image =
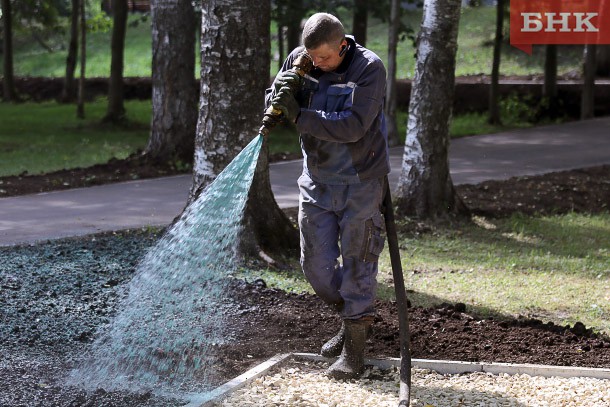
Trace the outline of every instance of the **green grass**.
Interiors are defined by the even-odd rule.
[[[26,37],[17,36],[16,40],[14,57],[15,65],[15,76],[26,76],[63,77],[65,73],[65,62],[67,54],[66,44],[68,38],[56,37],[49,39],[50,44],[54,45],[55,51],[49,52],[36,43]],[[152,46],[150,19],[142,20],[138,15],[130,16],[125,42],[124,67],[124,76],[151,76]],[[86,60],[86,77],[108,77],[110,72],[110,46],[111,30],[87,33]],[[77,64],[77,74],[80,68]]]
[[[514,216],[507,219],[493,220],[477,218],[471,223],[436,228],[432,232],[414,236],[403,233],[399,235],[402,262],[409,299],[417,306],[431,306],[446,302],[462,302],[468,305],[468,310],[482,317],[490,316],[503,318],[521,315],[563,325],[580,321],[600,332],[610,333],[610,214],[588,215],[570,213],[566,215],[545,217]],[[313,292],[295,263],[293,272],[278,272],[266,270],[252,270],[239,275],[251,281],[262,277],[269,286],[293,292]],[[394,299],[389,253],[385,249],[380,259],[378,297],[385,299]]]
[[[524,315],[563,324],[580,321],[601,331],[610,332],[610,214],[594,215],[569,214],[560,216],[544,217],[514,216],[508,219],[494,220],[475,218],[475,223],[435,231],[420,237],[402,237],[401,242],[403,263],[408,288],[414,291],[415,302],[424,305],[448,301],[464,302],[483,315]],[[383,258],[381,279],[389,279],[389,260],[387,256]]]
[[[487,74],[491,73],[492,51],[492,42],[495,30],[495,8],[491,7],[463,8],[459,29],[456,65],[456,75],[466,75]],[[48,43],[57,50],[49,52],[23,33],[16,33],[14,54],[15,74],[19,76],[46,76],[63,77],[65,70],[66,49],[67,39],[65,35],[57,35],[48,39]],[[125,65],[124,76],[151,76],[151,49],[150,18],[143,18],[139,15],[131,15],[126,38]],[[543,73],[544,48],[539,46],[535,48],[532,57],[507,45],[503,49],[500,74],[509,75],[521,75],[538,74]],[[108,77],[110,69],[110,41],[111,31],[89,32],[87,40],[87,77]],[[387,24],[370,17],[366,45],[383,59],[387,62]],[[413,78],[415,63],[414,58],[415,50],[410,40],[405,40],[399,44],[397,59],[398,67],[397,78]],[[558,58],[560,75],[572,71],[580,71],[582,56],[582,46],[560,46]],[[403,18],[404,22],[418,32],[421,20],[421,11],[408,11]],[[273,76],[277,71],[277,42],[273,40],[271,52],[272,58],[270,72]],[[345,23],[348,33],[351,28],[351,13],[344,11],[339,14]],[[272,22],[271,33],[276,34],[275,24]],[[508,33],[508,23],[504,28]]]
[[[112,158],[125,158],[138,149],[143,149],[148,141],[151,106],[151,101],[128,101],[124,104],[131,124],[128,129],[101,125],[100,122],[106,111],[107,102],[103,99],[85,105],[86,120],[76,119],[76,109],[74,105],[60,105],[54,102],[16,104],[4,104],[0,106],[0,176],[17,175],[25,171],[32,175],[56,170],[90,166],[99,163],[103,163]]]

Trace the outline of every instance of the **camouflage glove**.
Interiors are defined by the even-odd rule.
[[[283,88],[287,86],[294,91],[296,91],[301,87],[301,83],[302,79],[298,74],[290,70],[279,72],[274,81],[274,87],[276,94]]]
[[[286,119],[292,122],[296,122],[297,117],[300,113],[300,107],[298,103],[294,97],[291,88],[287,86],[281,88],[274,98],[271,102],[271,105],[275,108],[281,110],[283,114]]]

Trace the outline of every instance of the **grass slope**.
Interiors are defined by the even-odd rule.
[[[458,37],[458,49],[456,65],[456,75],[466,75],[487,74],[491,73],[492,51],[492,43],[495,31],[495,7],[480,7],[478,8],[464,8],[462,12]],[[57,50],[49,52],[26,35],[17,33],[15,41],[15,74],[19,76],[52,76],[59,77],[64,76],[67,38],[63,35],[57,35],[48,39],[48,43]],[[131,14],[126,37],[125,65],[124,76],[151,76],[151,51],[150,18]],[[501,68],[501,75],[520,75],[539,74],[543,71],[544,47],[534,47],[534,54],[530,56],[506,44],[503,49]],[[87,34],[87,77],[108,77],[110,68],[110,31],[98,31]],[[378,54],[383,60],[387,60],[387,43],[388,29],[387,24],[371,17],[369,24],[367,46]],[[579,71],[582,58],[582,46],[560,46],[558,58],[559,64],[558,70],[561,75],[571,71]],[[412,78],[414,74],[414,58],[415,50],[410,39],[399,43],[398,58],[398,78]],[[403,18],[405,24],[417,32],[421,21],[421,11],[407,11]],[[271,61],[271,75],[277,71],[277,42],[273,40],[271,53],[276,59]],[[339,15],[346,23],[346,30],[350,31],[351,15],[345,10]],[[508,33],[508,22],[504,29]],[[276,33],[276,29],[272,27],[271,32]]]

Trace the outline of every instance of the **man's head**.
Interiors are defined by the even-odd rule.
[[[347,45],[344,28],[341,22],[333,15],[326,13],[316,13],[309,18],[305,24],[302,35],[303,44],[311,57],[315,66],[326,72],[334,71],[340,65],[344,58]]]

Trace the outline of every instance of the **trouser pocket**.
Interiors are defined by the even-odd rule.
[[[385,238],[383,234],[383,225],[381,213],[378,213],[365,221],[365,233],[360,259],[365,262],[377,262],[384,246]]]

